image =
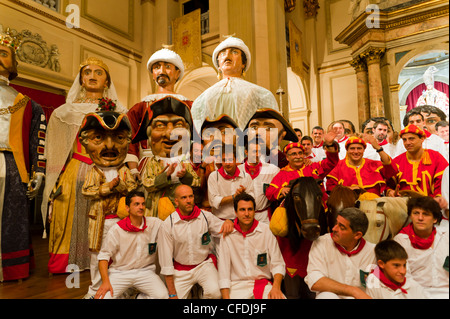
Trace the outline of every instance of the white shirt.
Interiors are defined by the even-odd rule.
[[[285,275],[285,264],[275,236],[272,233],[268,225],[264,223],[258,223],[257,227],[245,237],[239,232],[235,230],[220,241],[219,249],[218,265],[219,271],[219,287],[222,289],[231,287],[231,282],[261,279],[265,278],[269,280],[276,274]],[[267,263],[265,266],[257,266],[258,255],[265,254]]]
[[[346,151],[345,145],[348,139],[348,136],[344,136],[342,139],[338,140],[337,141],[339,145],[339,159],[341,160],[346,158],[346,154],[347,150]]]
[[[253,181],[250,175],[243,170],[239,169],[240,171],[239,175],[234,179],[226,179],[222,177],[218,171],[214,171],[209,175],[207,184],[208,190],[208,199],[211,206],[212,212],[214,215],[222,219],[235,219],[235,214],[234,207],[232,202],[224,205],[219,205],[224,197],[234,195],[236,191],[241,185],[246,188],[246,192],[254,197],[254,192]]]
[[[275,175],[277,175],[280,170],[280,168],[272,164],[268,163],[262,163],[261,171],[258,176],[253,179],[253,188],[254,196],[256,204],[256,210],[257,212],[255,216],[256,220],[260,220],[261,213],[267,214],[268,210],[270,203],[264,192],[264,184],[270,185],[271,182]],[[245,171],[245,163],[238,166],[240,171]]]
[[[220,237],[219,231],[224,222],[207,211],[202,211],[198,217],[192,220],[182,220],[177,212],[173,212],[170,216],[165,219],[162,225],[158,236],[159,250],[159,260],[161,267],[161,275],[173,275],[174,271],[173,260],[184,265],[197,265],[203,262],[211,252],[212,246],[212,237],[210,244],[202,245],[202,235],[208,232],[213,236]]]
[[[313,162],[319,162],[324,159],[326,158],[326,153],[323,147],[316,147],[318,148],[313,147],[312,149],[312,153],[314,153],[315,157]]]
[[[407,292],[406,294],[399,289],[394,290],[390,288],[383,283],[372,273],[366,278],[366,293],[374,299],[430,299],[430,295],[410,276],[406,276],[406,280],[402,288]]]
[[[366,158],[373,160],[381,161],[381,158],[379,154],[373,147],[370,143],[367,143],[367,144],[363,157]],[[389,143],[388,144],[382,145],[383,151],[387,154],[393,159],[396,155],[396,145]]]
[[[147,228],[142,232],[129,232],[122,229],[117,223],[109,230],[98,256],[98,260],[114,260],[109,267],[109,271],[121,271],[137,269],[156,269],[155,263],[159,242],[156,246],[156,251],[150,255],[149,244],[157,243],[157,235],[162,222],[159,218],[151,217],[146,217],[146,224]],[[144,226],[143,222],[140,228]]]
[[[393,238],[404,247],[408,255],[408,271],[417,282],[429,293],[435,298],[449,298],[449,272],[443,268],[445,260],[449,255],[449,234],[448,229],[437,227],[434,242],[430,248],[425,250],[421,249],[417,249],[412,246],[408,234],[399,233]]]
[[[364,288],[360,280],[360,270],[365,271],[371,265],[376,263],[376,259],[374,250],[375,244],[366,241],[365,245],[360,252],[350,257],[340,252],[335,246],[334,242],[331,237],[330,232],[321,236],[312,243],[309,255],[309,260],[307,268],[307,275],[304,280],[310,289],[317,281],[323,277],[327,277],[340,283],[361,288],[364,292]]]

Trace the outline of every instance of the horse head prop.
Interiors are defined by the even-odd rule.
[[[290,191],[285,201],[285,205],[287,213],[288,223],[288,236],[291,242],[291,243],[298,244],[302,235],[306,239],[313,241],[318,238],[325,227],[323,227],[324,210],[322,199],[323,194],[317,180],[312,177],[301,177],[290,182]]]
[[[402,228],[408,224],[409,220],[407,213],[407,205],[408,197],[381,197],[369,200],[363,200],[359,202],[359,208],[365,213],[369,221],[369,226],[364,238],[368,241],[376,244],[381,241],[389,238],[393,238]]]
[[[340,185],[336,185],[331,192],[327,200],[328,214],[327,212],[328,225],[330,233],[331,230],[336,223],[337,214],[345,208],[354,207],[359,195],[359,193],[346,186]]]

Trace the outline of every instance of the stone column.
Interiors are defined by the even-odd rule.
[[[367,66],[364,60],[359,56],[355,57],[350,63],[355,70],[356,75],[357,79],[357,87],[358,109],[358,119],[360,125],[370,117],[370,111],[369,90],[367,68]]]
[[[384,107],[384,103],[382,83],[381,75],[380,62],[381,58],[385,51],[385,49],[379,48],[371,48],[361,54],[361,57],[365,59],[367,64],[368,72],[369,93],[370,107],[370,117],[385,117]]]

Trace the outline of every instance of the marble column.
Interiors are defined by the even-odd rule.
[[[381,48],[371,48],[361,54],[361,57],[365,59],[367,64],[368,72],[369,93],[370,109],[370,117],[385,117],[384,107],[384,103],[382,83],[381,75],[380,62],[385,50]]]
[[[350,63],[355,70],[356,75],[357,79],[357,89],[358,111],[358,119],[360,125],[370,117],[369,87],[368,83],[368,79],[367,66],[364,60],[359,56],[355,57]]]

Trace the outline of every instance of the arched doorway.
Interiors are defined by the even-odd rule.
[[[188,98],[193,101],[204,91],[208,88],[218,82],[217,73],[214,68],[205,63],[203,67],[187,71],[184,76],[182,80],[176,85],[175,90],[177,93],[182,95]]]
[[[400,116],[401,122],[407,111],[415,107],[418,99],[426,87],[424,83],[423,76],[427,69],[432,66],[436,67],[437,71],[433,74],[434,80],[434,88],[449,95],[449,55],[447,50],[436,50],[421,53],[410,59],[403,67],[399,75],[398,82],[400,84],[399,97]]]

